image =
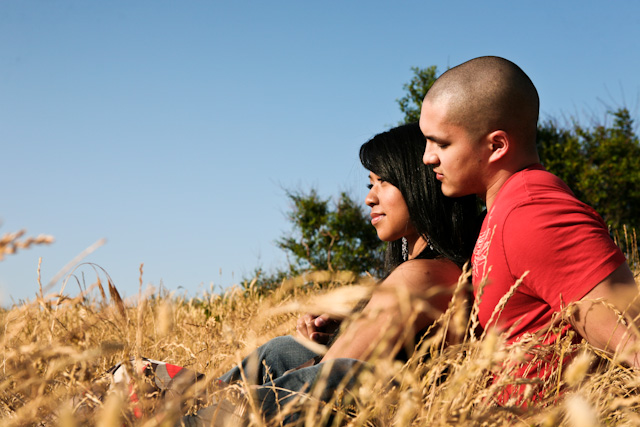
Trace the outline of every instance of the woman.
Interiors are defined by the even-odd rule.
[[[360,160],[364,167],[370,171],[370,191],[365,200],[371,210],[372,224],[376,229],[380,239],[389,242],[385,259],[385,268],[387,275],[380,283],[379,291],[391,291],[397,288],[403,288],[411,293],[421,293],[435,286],[447,286],[456,282],[461,272],[459,268],[470,258],[480,222],[478,218],[477,204],[474,196],[456,199],[445,198],[440,191],[440,185],[432,171],[421,162],[425,144],[424,138],[417,124],[407,124],[377,135],[360,148]],[[297,325],[298,333],[304,337],[320,343],[328,342],[332,331],[323,328],[336,328],[326,314],[318,317],[308,314],[300,318]],[[324,360],[339,354],[343,357],[361,358],[363,350],[358,348],[350,339],[333,344]],[[385,292],[376,292],[365,311],[373,312],[379,310],[378,304],[382,305],[391,303]],[[354,325],[354,338],[362,343],[377,342],[378,336],[363,326],[357,333]],[[429,326],[434,319],[433,313],[423,313],[411,327],[413,332],[417,332]],[[445,310],[450,298],[445,294],[430,303],[441,312]],[[396,327],[404,330],[401,318]],[[388,344],[397,347],[397,342],[392,340]],[[414,334],[404,334],[413,340]]]
[[[426,299],[427,304],[417,304],[411,312],[403,309],[403,296],[410,296],[412,301],[419,301],[435,289],[451,290],[461,273],[460,266],[470,257],[477,231],[477,205],[474,198],[448,199],[440,193],[439,184],[431,170],[422,163],[425,141],[417,124],[407,124],[377,135],[360,148],[360,158],[364,167],[369,170],[369,192],[364,202],[371,208],[371,221],[380,239],[389,242],[384,263],[388,274],[379,284],[362,310],[362,315],[352,322],[338,335],[324,356],[316,354],[290,336],[275,338],[260,347],[240,365],[219,378],[226,384],[244,379],[258,386],[252,389],[255,401],[266,417],[272,416],[294,396],[309,389],[321,370],[325,384],[320,397],[328,400],[346,375],[371,357],[374,352],[377,357],[404,357],[403,349],[412,350],[416,336],[428,327],[446,308],[452,294],[445,292]],[[222,401],[181,420],[186,425],[209,425],[216,417],[224,423],[232,420],[242,425],[246,420],[245,405]],[[300,319],[297,328],[299,334],[314,341],[325,341],[333,334],[328,330],[332,323],[327,315],[317,316],[307,314]]]

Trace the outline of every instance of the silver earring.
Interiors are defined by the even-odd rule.
[[[404,237],[402,237],[402,255],[403,261],[409,260],[408,259],[409,253],[408,246],[408,242],[406,238]]]

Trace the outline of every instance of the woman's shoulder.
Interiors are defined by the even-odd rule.
[[[456,283],[461,273],[461,269],[454,263],[447,259],[440,258],[438,259],[415,259],[406,261],[396,267],[387,277],[383,282],[390,285],[398,284],[405,285],[412,287],[417,286],[421,287],[435,285],[450,285]]]
[[[442,271],[442,272],[451,271],[459,272],[462,270],[452,261],[445,258],[416,258],[403,262],[396,267],[393,272],[406,270],[411,271],[415,270]]]

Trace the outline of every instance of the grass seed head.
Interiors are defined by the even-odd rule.
[[[564,378],[567,384],[572,387],[576,387],[583,382],[588,371],[591,363],[592,358],[590,354],[584,351],[583,351],[574,358],[569,365],[565,371]]]
[[[565,402],[567,424],[572,427],[596,427],[600,426],[594,408],[586,399],[579,395],[568,396]]]
[[[160,304],[157,311],[157,317],[158,333],[160,337],[165,337],[170,333],[173,328],[173,307],[172,302],[168,299],[164,299]]]
[[[124,406],[124,393],[116,392],[109,393],[103,406],[100,410],[99,414],[96,418],[97,422],[96,427],[121,427],[123,424],[121,413]]]

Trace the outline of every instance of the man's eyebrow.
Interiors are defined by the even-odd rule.
[[[438,137],[430,135],[426,135],[424,136],[426,140],[432,141],[436,143],[443,143],[447,142],[445,139]]]

